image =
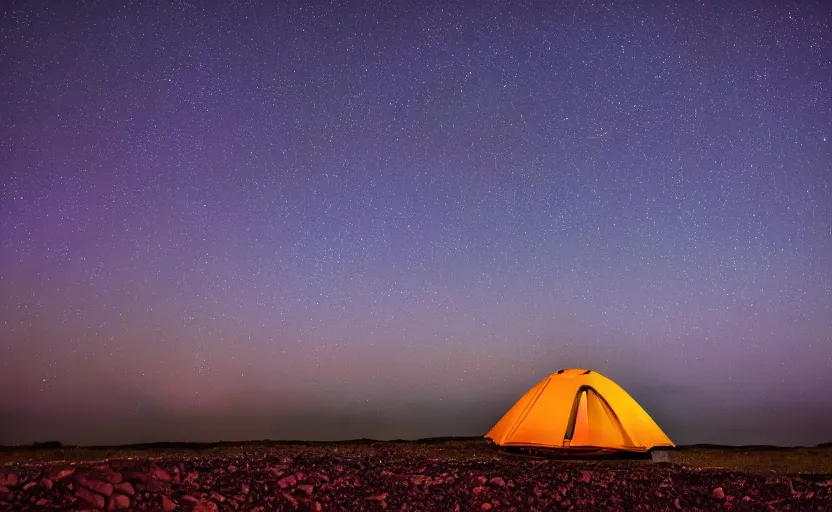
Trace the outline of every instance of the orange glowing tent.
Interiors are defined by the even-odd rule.
[[[594,371],[583,369],[564,369],[550,375],[538,383],[522,396],[490,430],[485,436],[499,446],[553,449],[573,451],[605,451],[609,450],[639,452],[644,452],[656,447],[674,447],[673,443],[639,404],[615,382]]]

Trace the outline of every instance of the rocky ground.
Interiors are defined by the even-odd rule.
[[[266,453],[180,455],[173,457],[133,457],[85,462],[12,462],[0,467],[0,510],[161,510],[165,511],[378,510],[498,511],[571,510],[637,511],[686,510],[803,510],[832,511],[832,475],[767,475],[639,461],[562,461],[483,454],[469,457],[427,457],[412,451],[405,454],[381,442],[372,449],[350,450],[270,450]]]

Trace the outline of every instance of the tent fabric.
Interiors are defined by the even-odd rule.
[[[654,447],[675,446],[643,408],[625,391],[613,381],[594,371],[583,369],[564,369],[550,375],[536,384],[521,397],[490,430],[485,437],[502,446],[512,446],[536,448],[581,449],[607,449],[633,451],[647,451]]]

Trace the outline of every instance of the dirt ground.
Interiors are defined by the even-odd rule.
[[[241,456],[248,455],[327,455],[333,453],[344,455],[367,456],[382,452],[389,456],[464,459],[491,458],[516,458],[480,438],[466,439],[439,439],[406,442],[383,442],[368,440],[336,442],[279,442],[271,441],[236,443],[193,444],[181,443],[163,443],[118,447],[67,447],[51,448],[48,444],[32,447],[0,447],[0,465],[12,462],[48,462],[63,461],[74,462],[129,458]],[[660,461],[700,468],[726,469],[755,474],[832,474],[832,444],[816,447],[787,448],[771,447],[727,447],[693,446],[658,452],[655,458]],[[639,463],[631,460],[627,464]]]
[[[824,510],[832,512],[832,447],[786,449],[691,447],[653,453],[655,457],[633,460],[557,460],[509,453],[480,439],[444,439],[413,442],[279,443],[269,442],[204,445],[165,445],[106,448],[78,448],[54,446],[0,449],[0,510],[161,510],[165,511],[374,510],[523,511],[566,510]]]

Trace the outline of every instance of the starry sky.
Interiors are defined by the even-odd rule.
[[[637,399],[676,443],[809,444],[832,441],[832,13],[824,1],[770,2],[456,1],[181,1],[3,2],[0,38],[0,445],[53,440],[84,445],[187,440],[403,438],[482,435],[532,384],[563,367],[593,368],[618,382]]]

